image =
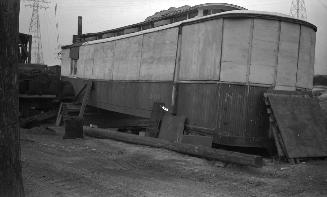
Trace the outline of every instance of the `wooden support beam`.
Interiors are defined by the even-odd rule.
[[[251,155],[235,152],[218,149],[214,149],[206,147],[190,145],[190,144],[173,143],[160,139],[156,138],[146,137],[129,134],[114,131],[107,129],[92,128],[88,127],[83,127],[84,134],[92,137],[104,139],[111,139],[125,142],[134,144],[143,145],[149,146],[157,148],[162,148],[189,155],[208,159],[213,160],[217,160],[225,162],[251,166],[256,167],[263,167],[263,160],[261,156]]]
[[[20,126],[24,128],[28,125],[31,124],[36,123],[40,123],[44,121],[48,120],[57,116],[57,111],[50,111],[48,112],[42,113],[32,116],[25,118],[20,120]]]
[[[86,107],[86,106],[88,103],[88,102],[90,95],[93,83],[92,80],[89,80],[87,83],[86,89],[85,92],[82,103],[78,117],[81,118],[83,118]]]

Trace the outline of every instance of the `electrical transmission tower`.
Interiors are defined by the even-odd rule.
[[[31,55],[33,63],[44,64],[42,46],[41,34],[40,23],[39,10],[41,9],[45,9],[45,10],[50,7],[45,6],[50,3],[50,2],[43,0],[26,0],[24,1],[29,3],[24,6],[28,7],[32,7],[32,14],[29,27],[29,32],[32,36],[32,46]]]
[[[305,1],[303,0],[292,0],[291,8],[290,11],[290,15],[296,18],[300,19],[305,20],[307,19],[307,15],[306,10]]]

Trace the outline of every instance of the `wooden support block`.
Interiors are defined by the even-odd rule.
[[[79,118],[83,118],[86,106],[88,102],[92,87],[93,83],[90,79],[87,83],[87,84],[85,92],[83,99],[81,108],[80,109],[79,115],[78,116]]]
[[[61,101],[60,105],[57,115],[56,123],[55,124],[56,126],[60,126],[62,119],[62,112],[63,104]]]
[[[64,139],[68,139],[83,138],[83,120],[81,118],[77,117],[73,117],[65,121],[65,135],[63,137]]]
[[[150,119],[150,123],[149,125],[146,129],[146,136],[157,138],[159,134],[159,130],[160,124],[164,114],[164,110],[161,108],[166,104],[162,103],[158,103],[156,101],[153,105]]]
[[[158,138],[163,139],[172,142],[181,142],[182,135],[183,135],[185,120],[186,120],[185,116],[175,116],[168,113],[165,113],[165,114],[162,121]]]

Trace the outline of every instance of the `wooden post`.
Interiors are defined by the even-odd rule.
[[[20,142],[18,112],[19,114],[18,105],[18,84],[17,75],[18,53],[19,25],[19,20],[20,0],[0,0],[0,197],[17,197],[24,196],[24,192],[22,180],[20,156]]]

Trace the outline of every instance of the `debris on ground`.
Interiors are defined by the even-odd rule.
[[[62,197],[71,196],[153,196],[214,196],[221,196],[225,197],[234,196],[302,196],[319,197],[327,196],[327,160],[310,161],[294,165],[286,163],[267,165],[262,168],[255,168],[230,164],[222,168],[219,164],[203,159],[184,155],[167,150],[136,145],[105,139],[96,139],[87,137],[77,140],[63,140],[64,127],[56,127],[57,136],[31,134],[22,130],[21,141],[23,174],[26,197],[58,196]]]

